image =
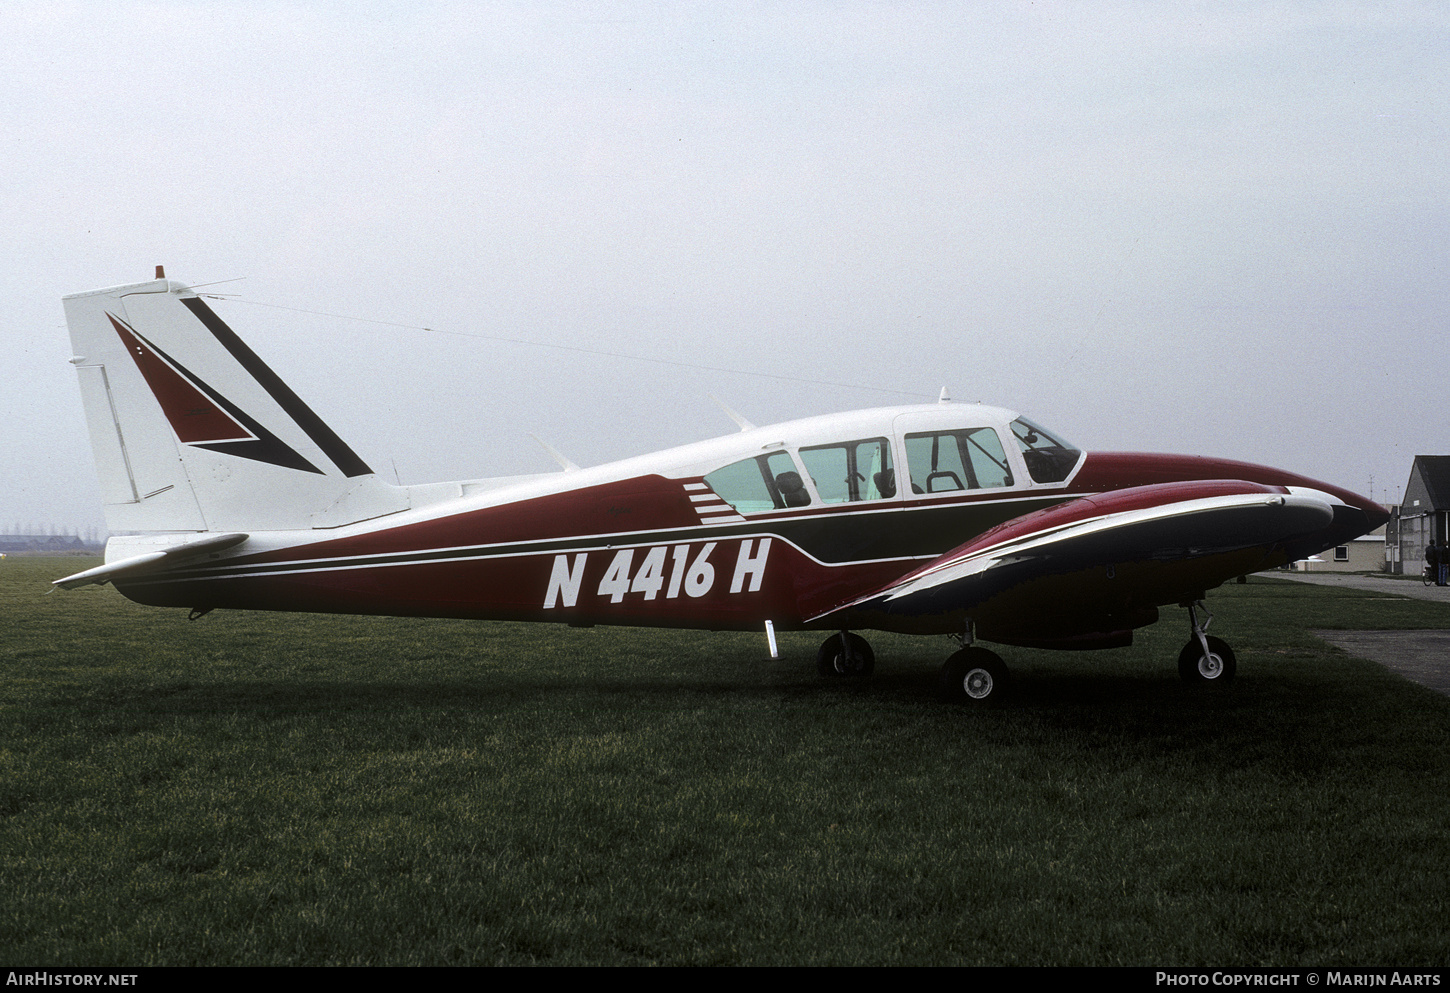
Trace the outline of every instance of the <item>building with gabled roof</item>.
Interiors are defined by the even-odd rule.
[[[1371,532],[1352,539],[1347,543],[1324,551],[1313,557],[1293,563],[1292,568],[1297,571],[1328,572],[1380,572],[1385,570],[1389,548],[1386,541],[1386,526],[1382,525]]]
[[[1450,539],[1450,455],[1430,456],[1415,456],[1401,505],[1394,510],[1387,534],[1387,550],[1392,572],[1417,576],[1424,567],[1424,550],[1433,540],[1443,543]]]

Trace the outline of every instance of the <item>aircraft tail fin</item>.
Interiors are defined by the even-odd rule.
[[[67,296],[64,303],[92,446],[101,480],[107,523],[111,531],[252,531],[334,527],[408,509],[407,490],[384,482],[188,286],[160,277],[155,280]]]

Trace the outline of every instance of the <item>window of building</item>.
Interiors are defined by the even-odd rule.
[[[1349,562],[1349,548],[1346,544],[1334,548],[1334,561],[1339,562]]]

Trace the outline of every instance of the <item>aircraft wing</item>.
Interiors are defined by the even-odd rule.
[[[982,639],[1013,644],[1069,648],[1111,647],[1131,642],[1131,630],[1155,621],[1158,606],[1201,599],[1205,591],[1237,576],[1284,563],[1331,528],[1336,516],[1328,494],[1299,492],[1237,479],[1151,484],[1073,500],[1007,522],[877,590],[810,619],[840,624],[843,628],[868,626],[912,633],[961,632],[969,619]]]

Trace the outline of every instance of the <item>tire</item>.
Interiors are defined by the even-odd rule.
[[[978,647],[970,647],[955,653],[947,659],[942,668],[939,679],[939,691],[942,697],[950,702],[979,707],[993,705],[999,702],[1009,693],[1010,675],[1001,658],[989,650]]]
[[[1194,637],[1185,645],[1179,657],[1178,664],[1180,676],[1186,683],[1198,685],[1217,685],[1226,686],[1232,682],[1236,673],[1236,656],[1225,641],[1209,635],[1207,639],[1210,655],[1205,658],[1198,638]]]
[[[871,675],[874,669],[874,653],[867,641],[860,636],[852,633],[845,633],[844,638],[849,640],[843,644],[843,634],[832,635],[820,646],[817,658],[817,670],[819,675],[826,678],[861,678]],[[845,644],[849,644],[849,652],[844,650]]]

